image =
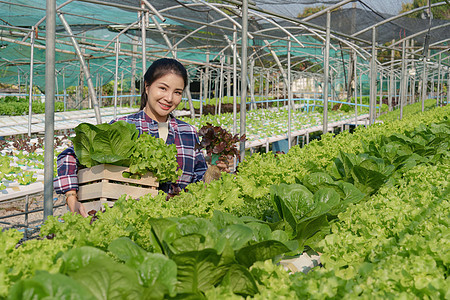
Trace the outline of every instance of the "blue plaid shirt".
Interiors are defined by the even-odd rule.
[[[204,156],[200,150],[196,150],[195,146],[199,141],[196,129],[190,125],[173,117],[169,117],[168,124],[168,134],[166,144],[175,144],[177,149],[177,162],[182,172],[182,174],[175,184],[183,190],[188,184],[202,180],[207,168]],[[54,180],[54,188],[57,194],[62,194],[73,189],[78,190],[78,180],[77,176],[78,168],[78,162],[73,147],[70,147],[57,156],[57,171],[58,175]],[[141,135],[145,131],[158,139],[159,136],[158,127],[158,123],[146,115],[143,111],[113,120],[109,123],[114,123],[115,121],[122,120],[135,125]],[[159,188],[169,193],[170,184],[162,184]]]

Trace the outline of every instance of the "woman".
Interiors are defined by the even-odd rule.
[[[177,149],[177,161],[182,173],[176,183],[162,184],[159,188],[170,194],[179,189],[184,189],[188,184],[202,180],[207,168],[204,155],[194,147],[199,141],[197,133],[194,127],[173,117],[171,113],[179,104],[182,99],[182,94],[187,84],[187,72],[183,65],[175,59],[164,58],[155,61],[148,69],[144,77],[145,89],[142,94],[140,112],[113,120],[111,123],[120,120],[135,124],[140,134],[146,132],[156,137],[164,139],[167,144],[175,144]],[[57,193],[65,195],[70,211],[79,213],[85,217],[88,215],[84,207],[77,199],[78,182],[77,173],[77,160],[73,148],[72,146],[61,153],[57,159],[57,169],[58,175],[54,180],[54,188]]]

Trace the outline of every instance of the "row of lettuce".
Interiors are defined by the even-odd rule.
[[[58,298],[107,299],[119,298],[148,299],[201,297],[229,299],[247,297],[266,299],[277,298],[391,297],[447,298],[449,251],[448,195],[450,123],[446,120],[450,109],[444,107],[389,123],[356,130],[355,134],[343,133],[334,137],[329,134],[303,148],[293,148],[287,155],[255,154],[241,163],[238,175],[226,175],[208,185],[200,183],[189,186],[189,190],[166,202],[164,194],[135,201],[118,200],[114,207],[99,215],[95,221],[68,214],[61,220],[51,217],[42,228],[43,240],[31,240],[15,247],[22,235],[12,230],[2,232],[0,250],[0,296],[12,299],[39,299],[50,296]],[[306,248],[310,247],[321,252],[323,267],[309,272],[290,275],[274,263],[283,256],[300,254]]]
[[[29,96],[25,97],[19,98],[15,96],[8,96],[0,98],[0,116],[16,116],[27,115],[29,111]],[[32,113],[37,114],[41,114],[45,113],[45,103],[38,101],[32,101]],[[55,102],[55,111],[59,112],[64,111],[64,103],[60,102]]]

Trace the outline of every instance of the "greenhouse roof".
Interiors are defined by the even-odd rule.
[[[146,62],[161,57],[176,57],[190,67],[191,75],[195,75],[196,67],[207,64],[212,67],[220,65],[220,55],[231,57],[233,52],[233,33],[237,32],[237,48],[240,48],[242,16],[241,5],[235,1],[213,1],[218,3],[211,3],[199,0],[154,0],[150,2],[137,0],[76,0],[63,1],[57,0],[58,16],[56,26],[56,74],[58,90],[75,85],[79,82],[80,65],[63,20],[67,22],[88,63],[92,79],[100,84],[114,79],[116,64],[115,40],[121,41],[118,62],[118,74],[125,78],[130,78],[134,59],[138,75],[142,74],[142,33],[139,23],[144,18],[145,25]],[[318,1],[331,10],[331,66],[338,70],[349,57],[352,50],[358,52],[360,65],[367,67],[371,54],[371,46],[373,39],[378,46],[390,47],[388,43],[394,42],[395,49],[400,50],[404,39],[414,40],[409,51],[418,58],[423,54],[425,36],[429,33],[428,46],[435,53],[439,53],[444,64],[449,64],[447,57],[450,38],[449,20],[421,19],[387,13],[381,9],[384,4],[398,2],[397,0],[379,0],[380,7],[370,6],[359,0],[357,5],[352,5],[351,1],[324,1]],[[286,64],[288,39],[292,42],[292,60],[298,63],[305,60],[321,64],[326,31],[326,14],[320,14],[302,19],[279,13],[280,4],[289,3],[291,7],[304,7],[313,4],[310,0],[284,1],[278,0],[266,1],[250,1],[248,16],[249,57],[255,60],[255,66],[275,70],[278,66],[275,61]],[[46,0],[11,0],[0,2],[0,83],[14,83],[27,81],[29,77],[31,50],[30,30],[35,29],[33,83],[43,90],[45,85],[45,30]],[[374,37],[371,28],[376,25],[376,33]],[[446,5],[444,0],[433,6]]]

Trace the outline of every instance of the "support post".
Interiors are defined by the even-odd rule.
[[[147,18],[147,13],[143,12],[142,11],[141,26],[141,34],[142,54],[142,74],[141,87],[145,92],[145,84],[143,80],[143,78],[145,74],[147,69],[146,64],[146,38]],[[141,3],[141,8],[145,9],[145,7],[144,3]]]
[[[189,107],[191,118],[192,119],[196,118],[195,117],[195,111],[192,99],[192,96],[190,90],[190,81],[188,77],[188,83],[186,89],[185,88],[187,98],[188,98]]]
[[[136,83],[135,85],[136,77],[136,58],[135,54],[137,51],[137,47],[136,43],[134,39],[132,39],[132,50],[131,69],[131,76],[130,91],[131,95],[133,95],[130,100],[130,109],[136,102],[136,97],[134,96],[136,92]]]
[[[29,102],[28,123],[28,136],[31,137],[32,114],[32,105],[33,87],[33,83],[34,63],[34,52],[35,32],[35,28],[33,25],[32,30],[31,38],[30,57],[30,72],[29,81],[30,79],[29,86]]]
[[[383,89],[383,74],[384,73],[380,72],[380,85],[379,98],[380,96],[379,103],[378,116],[382,115],[381,114],[382,103]]]
[[[326,36],[324,56],[324,73],[323,96],[323,128],[322,130],[323,134],[326,134],[328,130],[328,91],[329,69],[329,61],[330,39],[330,30],[331,12],[327,10]]]
[[[247,58],[248,35],[248,0],[242,0],[242,24],[241,45],[242,49],[241,50],[241,90],[240,113],[240,136],[246,134],[246,108],[247,86]],[[240,154],[241,162],[245,157],[245,140],[240,143]]]
[[[292,140],[291,134],[291,130],[292,130],[291,126],[292,120],[291,121],[292,107],[292,97],[291,76],[291,41],[289,36],[288,40],[287,51],[287,80],[288,86],[287,84],[288,96],[288,130],[287,134],[288,142],[288,149],[292,148],[291,147],[291,138]]]
[[[389,111],[391,111],[393,110],[392,105],[392,98],[393,98],[395,94],[394,79],[394,67],[395,51],[393,48],[391,51],[391,59],[389,83],[389,90],[388,101]],[[394,43],[394,40],[391,42]]]
[[[436,106],[438,106],[442,103],[441,100],[441,91],[442,85],[441,80],[442,82],[441,69],[441,64],[442,66],[441,58],[441,54],[439,54],[438,65],[437,83],[437,89],[436,102]]]
[[[250,63],[249,71],[250,75],[250,80],[249,85],[250,97],[251,101],[249,106],[250,110],[253,109],[255,109],[254,104],[255,106],[255,98],[254,91],[255,81],[254,70],[254,66],[255,60],[251,58]]]
[[[204,99],[203,92],[203,80],[204,78],[203,71],[204,70],[200,69],[199,82],[200,80],[200,97],[199,97],[200,102],[200,106],[199,113],[201,117],[203,110],[203,97]]]
[[[450,100],[450,73],[448,70],[447,75],[447,106]]]
[[[373,124],[375,120],[375,115],[376,93],[376,87],[377,69],[376,58],[377,60],[376,39],[376,27],[372,27],[372,55],[370,67],[370,92],[369,119],[369,124]]]
[[[268,110],[269,106],[269,86],[270,78],[270,74],[271,73],[267,72],[267,75],[265,83],[266,95],[266,101],[267,99],[266,107]]]
[[[400,119],[404,118],[403,117],[403,107],[405,103],[406,92],[407,88],[406,64],[406,41],[403,41],[402,46],[402,55],[401,74],[401,86],[400,91],[401,89],[400,100]]]
[[[208,50],[206,53],[206,65],[204,75],[204,80],[203,87],[204,91],[203,92],[203,96],[205,100],[205,105],[206,103],[206,99],[210,96],[208,95],[209,91],[209,52]],[[201,115],[203,110],[203,105],[201,101],[201,105],[200,107],[201,111]]]
[[[55,87],[55,48],[56,26],[56,0],[46,0],[46,54],[45,77],[45,135],[44,168],[44,222],[49,216],[53,215],[53,184],[54,162],[54,109]]]
[[[236,25],[234,25],[233,38],[233,46],[234,44],[233,51],[233,134],[234,136],[237,132],[237,34]]]
[[[362,82],[362,76],[363,76],[362,72],[361,72],[359,84],[360,90],[360,114],[362,111],[362,99],[363,95]]]
[[[224,72],[223,67],[224,69],[224,63],[225,57],[222,55],[220,59],[221,64],[220,67],[220,73],[219,86],[219,90],[218,109],[218,115],[221,115],[221,105],[223,100],[224,92]]]
[[[230,97],[231,93],[231,71],[229,67],[231,64],[231,58],[228,54],[227,59],[227,65],[228,67],[226,72],[227,84],[227,97]],[[228,104],[229,102],[229,98],[227,98],[228,100]]]
[[[355,114],[355,129],[357,126],[357,122],[358,122],[357,118],[358,114],[357,109],[357,95],[358,97],[357,88],[357,67],[357,55],[356,51],[353,51],[354,73],[354,90]]]
[[[117,117],[117,108],[118,88],[118,75],[119,59],[120,43],[118,39],[116,39],[115,48],[116,55],[115,58],[115,67],[114,86],[114,113],[113,115],[115,120]]]

